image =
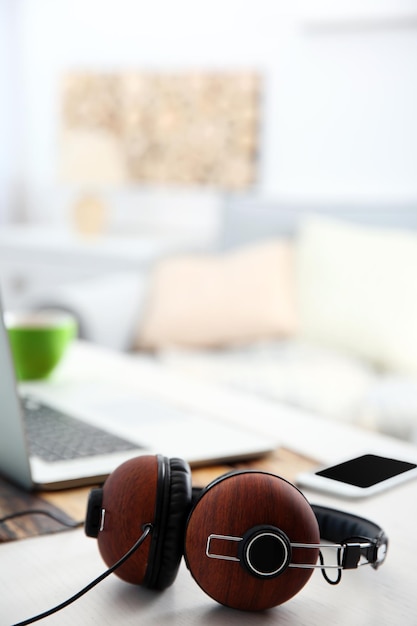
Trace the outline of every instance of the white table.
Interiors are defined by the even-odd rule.
[[[385,625],[417,626],[417,574],[415,566],[416,550],[414,541],[417,512],[417,481],[370,499],[353,502],[305,492],[311,502],[335,507],[367,517],[383,527],[391,541],[386,562],[377,572],[368,566],[344,573],[341,583],[335,587],[329,586],[317,570],[299,594],[285,604],[261,614],[248,614],[220,607],[198,588],[183,564],[175,584],[162,594],[131,586],[112,576],[73,605],[48,620],[47,624],[118,624],[165,625],[212,624],[322,626],[329,624],[356,626]],[[360,431],[352,427],[323,420],[316,416],[284,408],[228,391],[197,383],[175,375],[144,359],[129,358],[77,342],[50,382],[46,384],[52,396],[65,397],[76,379],[93,381],[118,378],[119,384],[140,386],[148,393],[157,393],[178,403],[203,406],[208,410],[219,411],[230,419],[246,422],[255,418],[258,429],[270,432],[277,441],[324,461],[332,460],[365,449],[417,458],[417,448],[391,439]],[[88,538],[79,530],[3,544],[0,548],[0,582],[2,586],[0,624],[10,624],[40,612],[60,602],[78,590],[103,571],[104,566],[98,553],[95,540]]]

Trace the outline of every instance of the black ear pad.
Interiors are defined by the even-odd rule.
[[[156,507],[155,526],[152,535],[152,543],[147,571],[143,584],[149,588],[162,590],[172,584],[177,574],[183,551],[184,528],[191,506],[191,474],[188,464],[181,459],[176,458],[168,459],[162,456],[159,463],[158,487]]]

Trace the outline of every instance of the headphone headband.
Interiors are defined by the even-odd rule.
[[[321,538],[338,544],[345,548],[341,565],[343,569],[353,569],[358,567],[361,556],[376,569],[382,564],[385,559],[388,545],[388,539],[381,527],[369,520],[359,516],[324,506],[311,505],[318,521]]]

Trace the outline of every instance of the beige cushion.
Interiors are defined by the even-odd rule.
[[[172,345],[194,347],[222,346],[252,341],[263,338],[289,335],[295,331],[296,323],[293,274],[293,249],[290,243],[279,240],[270,240],[228,253],[213,255],[187,255],[163,260],[157,266],[152,277],[147,312],[138,334],[137,347],[160,348]]]
[[[333,348],[342,349],[371,361],[382,368],[417,374],[417,235],[411,231],[377,229],[324,218],[312,217],[302,224],[298,243],[296,266],[298,299],[300,308],[300,332],[303,337]]]

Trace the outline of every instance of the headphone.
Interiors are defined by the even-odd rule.
[[[289,600],[307,583],[315,568],[321,569],[327,581],[334,584],[340,581],[342,570],[357,568],[361,564],[369,564],[376,569],[385,560],[389,539],[377,524],[358,516],[321,506],[311,505],[301,491],[288,481],[272,473],[254,470],[234,471],[221,476],[202,489],[192,488],[190,467],[183,459],[145,455],[127,461],[110,474],[102,488],[92,490],[88,501],[85,530],[88,536],[97,538],[99,551],[106,564],[111,567],[130,550],[146,526],[150,527],[149,540],[117,569],[116,574],[125,581],[152,589],[163,590],[174,582],[183,555],[187,567],[197,583],[211,598],[228,607],[251,611],[267,609]],[[336,565],[325,565],[321,551],[325,546],[336,551]],[[330,566],[337,570],[337,579],[331,580],[325,572]],[[330,543],[321,543],[320,538]]]

